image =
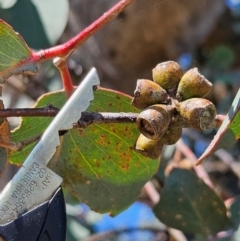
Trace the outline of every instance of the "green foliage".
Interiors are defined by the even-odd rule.
[[[141,188],[154,174],[157,170],[158,166],[158,160],[153,160],[145,158],[133,150],[133,146],[138,135],[138,131],[134,124],[94,124],[83,130],[72,130],[67,134],[61,137],[61,145],[57,150],[55,155],[51,161],[49,167],[63,177],[64,181],[63,185],[78,197],[80,201],[88,204],[91,208],[100,212],[109,212],[115,214],[124,209],[137,199]],[[103,89],[99,89],[95,94],[95,98],[87,111],[102,112],[136,112],[136,109],[129,104],[131,99],[127,96],[120,93]],[[20,127],[12,133],[12,141],[18,142],[41,133],[47,126],[50,122],[52,118],[41,118],[32,117],[28,118],[24,118]],[[59,108],[66,100],[65,92],[47,93],[42,96],[35,107],[43,107],[50,103]],[[29,146],[20,152],[11,152],[10,159],[11,162],[20,164],[24,161],[31,150],[33,146]]]
[[[31,58],[31,51],[28,47],[25,42],[20,35],[15,32],[14,31],[11,26],[10,26],[0,19],[0,80],[2,79],[6,79],[12,75],[27,72],[35,73],[37,71],[36,68],[36,64],[31,61],[32,60],[26,61],[26,60]]]
[[[27,0],[17,0],[15,4],[9,8],[0,8],[0,18],[4,20],[10,24],[17,31],[23,36],[25,40],[31,48],[38,49],[46,48],[56,43],[62,34],[67,22],[69,9],[67,0],[53,0],[49,1]]]
[[[214,234],[223,229],[227,222],[226,207],[222,201],[204,182],[189,171],[182,169],[173,169],[165,181],[164,187],[161,193],[161,199],[154,209],[155,214],[162,222],[171,227],[182,230],[187,233],[198,234],[205,234],[209,235]]]
[[[25,117],[27,118],[23,118],[20,126],[12,132],[11,139],[12,142],[16,142],[17,143],[32,137],[42,134],[46,128],[51,122],[53,119],[53,117]],[[50,103],[55,107],[59,108],[65,104],[66,100],[66,95],[61,91],[59,92],[54,92],[45,94],[45,95],[38,100],[38,102],[35,107],[45,107]],[[22,164],[31,151],[34,145],[35,144],[31,144],[26,146],[22,151],[12,151],[10,154],[10,161],[14,164],[18,164],[18,165]],[[49,98],[50,100],[52,102],[49,102]]]
[[[240,196],[237,196],[232,204],[229,211],[230,211],[230,217],[233,224],[236,230],[239,228],[240,222],[240,212],[239,214],[240,206]]]
[[[61,143],[50,163],[49,167],[64,178],[63,186],[77,196],[78,200],[85,203],[98,212],[110,212],[113,216],[126,208],[138,198],[141,188],[157,171],[159,164],[159,160],[152,160],[134,151],[134,146],[139,133],[135,125],[127,123],[109,124],[104,123],[91,125],[84,129],[72,129],[60,137]],[[239,199],[236,199],[230,209],[230,219],[228,218],[225,204],[205,183],[190,171],[174,168],[168,176],[164,175],[169,163],[170,156],[162,163],[158,176],[161,180],[163,187],[160,200],[154,209],[155,214],[164,224],[195,235],[195,240],[202,240],[223,230],[229,228],[235,231],[239,228]],[[36,68],[33,52],[29,48],[19,34],[15,33],[9,25],[0,20],[0,79],[6,79],[12,75],[22,73],[36,73]],[[6,10],[0,9],[0,16],[7,20],[21,32],[31,47],[42,48],[49,46],[56,41],[59,36],[51,40],[48,37],[36,1],[24,0],[19,0],[14,6]],[[240,90],[223,124],[210,146],[199,160],[203,160],[216,150],[232,143],[240,138],[239,117]],[[100,88],[95,94],[95,98],[87,111],[98,112],[138,112],[131,104],[130,97],[118,92]],[[42,133],[52,121],[53,117],[24,117],[21,124],[11,135],[11,142],[21,142]],[[67,100],[66,93],[61,91],[44,94],[38,101],[35,107],[45,107],[49,104],[61,108]],[[208,65],[214,68],[219,57],[227,56],[228,62],[220,62],[220,69],[225,69],[231,65],[235,55],[228,49],[221,47],[215,51]],[[34,147],[34,143],[26,146],[22,151],[11,151],[10,156],[11,163],[21,165]],[[0,150],[3,160],[0,164],[4,167],[8,154]],[[174,97],[176,103],[177,84],[173,91],[167,90],[169,95]],[[63,57],[63,52],[52,53],[49,58],[59,56]],[[179,124],[186,124],[187,118],[178,118],[183,122]],[[64,24],[59,27],[58,35],[63,30]],[[174,109],[175,118],[180,110]],[[25,14],[27,18],[19,18],[20,14]],[[62,76],[69,76],[66,72],[62,71]],[[221,238],[217,240],[231,240],[228,238]],[[177,120],[171,124],[177,125]],[[151,96],[152,90],[147,93]],[[62,0],[61,4],[67,3]],[[38,61],[42,61],[41,56]],[[138,93],[135,98],[139,97]]]

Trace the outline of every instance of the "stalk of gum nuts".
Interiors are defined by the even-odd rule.
[[[166,62],[160,63],[153,69],[152,73],[153,80],[143,79],[138,80],[133,99],[131,104],[142,111],[139,115],[136,123],[138,128],[141,133],[135,144],[135,150],[145,156],[154,159],[158,158],[161,154],[163,145],[171,145],[177,142],[180,138],[182,134],[182,128],[193,128],[199,131],[204,131],[210,128],[216,116],[216,108],[212,102],[204,98],[212,89],[212,84],[204,76],[200,74],[197,68],[190,69],[184,75],[180,66],[175,61],[168,61]]]

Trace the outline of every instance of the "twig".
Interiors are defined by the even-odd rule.
[[[183,233],[182,231],[176,229],[170,228],[168,227],[167,229],[170,234],[173,238],[174,240],[179,241],[188,241],[186,237]]]
[[[51,105],[48,105],[48,106],[41,108],[22,108],[20,109],[16,108],[12,109],[14,108],[1,109],[0,112],[0,118],[3,117],[52,117],[56,116],[59,111],[59,109]]]
[[[216,116],[214,122],[212,124],[211,128],[219,128],[224,120],[226,116],[226,115],[219,114],[217,115]]]
[[[151,201],[152,206],[154,206],[159,202],[160,198],[160,196],[156,189],[154,185],[151,181],[148,181],[144,186],[143,188],[144,190],[147,194]]]
[[[238,178],[240,178],[240,163],[236,160],[234,159],[232,155],[225,150],[224,149],[220,149],[218,150],[213,154],[216,156],[226,165],[235,173]]]
[[[212,237],[211,237],[204,241],[216,241],[220,239],[228,238],[232,237],[235,231],[232,229],[231,230],[223,231],[218,233]]]
[[[132,122],[132,123],[136,122],[136,118],[138,117],[138,113],[134,113],[116,112],[117,113],[109,112],[104,112],[100,113],[94,112],[82,112],[82,116],[79,123],[79,127],[83,128],[82,127],[90,125],[91,124],[104,122],[102,123],[127,123]],[[5,109],[1,109],[0,112],[0,118],[3,117],[40,117],[38,116],[45,117],[54,117],[58,113],[59,109],[51,105],[41,108],[26,108],[16,109],[18,108],[12,109],[11,108]],[[214,126],[215,128],[219,127],[221,122],[223,121],[224,117],[223,115],[217,115],[213,124],[212,127]],[[84,125],[83,122],[87,122]]]
[[[75,123],[74,128],[85,128],[91,124],[102,123],[135,123],[138,116],[138,113],[112,112],[83,112],[81,113],[81,117],[78,122],[79,123]],[[42,108],[34,108],[12,109],[1,109],[0,112],[0,118],[3,117],[55,117],[59,111],[59,109],[50,105],[47,106]]]
[[[32,58],[37,62],[44,61],[48,59],[52,59],[56,57],[66,58],[80,45],[98,30],[108,23],[120,13],[128,6],[136,0],[121,0],[120,2],[115,5],[109,10],[106,12],[99,18],[77,35],[64,44],[53,47],[48,49],[42,50],[38,52],[32,54]]]
[[[158,238],[160,238],[156,240],[163,240],[163,241],[168,239],[165,231],[157,228],[152,227],[140,228],[142,227],[138,227],[134,228],[129,228],[121,230],[118,230],[108,231],[100,233],[94,234],[91,236],[83,240],[86,241],[103,241],[110,238],[115,237],[124,233],[128,232],[130,233],[134,231],[150,231],[156,234],[156,235],[159,234]],[[159,237],[161,234],[161,238]]]
[[[4,142],[0,141],[0,146],[3,147],[7,148],[11,150],[18,151],[20,151],[25,147],[30,144],[31,144],[36,141],[39,140],[42,134],[42,133],[40,134],[35,136],[21,142],[13,143],[15,142]]]
[[[135,123],[138,116],[138,113],[126,113],[122,112],[118,113],[108,112],[104,112],[100,113],[96,112],[83,112],[81,117],[79,121],[74,126],[74,128],[85,128],[91,124],[108,123]]]
[[[226,205],[227,210],[230,210],[231,205],[236,201],[237,197],[236,195],[235,197],[229,198],[225,200],[224,201],[225,207]]]
[[[117,113],[109,112],[104,112],[100,113],[96,112],[82,112],[81,117],[78,122],[73,125],[73,128],[85,128],[92,124],[113,123],[135,123],[138,117],[138,113],[129,113],[121,112]],[[20,117],[18,116],[25,117],[52,117],[56,116],[59,111],[59,109],[51,105],[41,108],[34,108],[12,109],[0,109],[0,117]],[[8,148],[12,150],[22,150],[25,146],[34,142],[38,140],[41,135],[31,138],[27,140],[20,143],[12,143],[0,142],[0,146]],[[186,156],[192,154],[185,154],[190,152],[186,150],[187,146],[184,147],[178,143],[185,153],[183,152]],[[192,156],[192,160],[196,161]],[[194,168],[196,168],[194,164]]]
[[[195,163],[196,163],[198,159],[197,158],[190,148],[184,143],[182,139],[181,139],[176,143],[176,147],[190,160],[197,175],[200,178],[211,188],[214,189],[214,186],[209,177],[205,169],[200,165],[201,166],[196,166]]]
[[[73,129],[80,128],[85,128],[91,124],[104,123],[135,123],[138,115],[137,113],[106,113],[86,112],[82,112],[82,115],[78,122],[73,125]],[[21,109],[21,111],[13,111],[9,109],[4,110],[4,111],[17,114],[21,113],[22,115],[21,116],[27,113],[28,115],[29,116],[43,116],[47,111],[48,116],[54,116],[58,113],[58,109],[52,106],[48,106],[44,108],[32,109]],[[30,138],[24,141],[16,143],[12,142],[4,142],[0,141],[0,146],[7,148],[11,150],[20,151],[25,147],[30,144],[36,141],[41,137],[42,133],[38,135]],[[62,134],[60,129],[59,133],[61,135],[65,134],[65,130]],[[29,115],[30,111],[31,115]]]
[[[63,88],[65,91],[68,98],[69,98],[74,90],[74,85],[73,85],[69,70],[67,64],[67,59],[65,58],[58,58],[58,57],[54,59],[54,64],[58,69],[61,75],[62,82],[63,84]]]

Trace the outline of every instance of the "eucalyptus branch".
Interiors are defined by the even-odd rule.
[[[45,61],[49,59],[52,59],[56,57],[65,58],[65,59],[79,46],[91,36],[98,30],[102,28],[104,26],[114,18],[133,2],[136,0],[122,0],[116,4],[110,9],[106,12],[90,25],[77,35],[64,44],[49,48],[49,49],[42,50],[38,52],[34,52],[32,55],[33,59],[37,62]]]
[[[61,75],[63,85],[63,89],[64,89],[68,98],[69,98],[74,90],[74,85],[73,85],[69,70],[67,64],[67,59],[63,58],[55,58],[54,60],[54,64],[58,69]]]
[[[127,7],[136,0],[121,0],[110,9],[106,12],[90,25],[77,35],[65,43],[60,45],[55,46],[47,49],[36,52],[32,52],[31,58],[33,62],[40,62],[45,61],[50,59],[54,59],[55,66],[59,69],[62,79],[64,89],[68,97],[70,97],[74,89],[72,81],[67,64],[67,60],[68,58],[74,50],[100,29],[113,19]]]
[[[73,129],[81,128],[85,128],[92,124],[115,123],[136,123],[139,113],[123,112],[87,112],[85,111],[81,113],[81,117],[78,122],[73,124]],[[0,118],[13,117],[55,117],[59,111],[59,109],[51,105],[41,108],[37,108],[7,109],[0,109]],[[8,142],[10,143],[2,142],[0,140],[0,146],[8,148],[12,150],[22,150],[26,146],[36,141],[41,137],[42,133],[37,136],[35,136],[22,142],[16,143]],[[218,128],[224,119],[224,115],[217,115],[213,124],[212,125],[213,128]]]
[[[140,113],[122,112],[82,112],[81,118],[79,120],[74,126],[74,128],[85,128],[91,124],[110,123],[135,123],[139,114]],[[51,105],[48,105],[48,106],[40,108],[25,108],[17,109],[19,108],[10,109],[12,108],[2,109],[0,111],[0,118],[13,117],[52,117],[56,116],[59,111],[59,109]],[[217,115],[211,127],[214,128],[219,128],[221,125],[225,117],[225,115]]]
[[[190,148],[184,143],[182,139],[179,139],[177,143],[176,142],[176,146],[191,162],[192,166],[194,169],[198,177],[202,179],[210,188],[214,189],[214,186],[211,180],[210,179],[208,174],[202,165],[196,166],[196,164],[197,160],[198,160],[196,156]]]
[[[85,128],[91,124],[110,123],[135,123],[138,116],[138,113],[126,113],[122,112],[118,113],[108,112],[100,112],[102,113],[94,112],[83,112],[81,117],[79,121],[74,126],[74,128]]]
[[[11,108],[1,109],[0,112],[0,116],[1,118],[12,117],[52,117],[56,116],[59,111],[59,109],[51,105],[48,105],[48,106],[41,108]]]

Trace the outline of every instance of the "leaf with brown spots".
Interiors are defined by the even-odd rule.
[[[215,234],[224,228],[228,220],[226,213],[226,207],[220,198],[200,179],[193,173],[187,170],[174,168],[166,179],[163,190],[162,190],[160,202],[155,206],[154,211],[155,215],[166,225],[180,230],[186,233],[197,234],[203,234],[210,235]]]
[[[139,134],[135,124],[99,124],[91,125],[83,130],[73,129],[60,138],[62,145],[58,148],[55,155],[51,161],[49,167],[63,177],[64,181],[63,185],[78,197],[80,201],[85,203],[95,210],[101,212],[109,212],[115,214],[126,208],[137,199],[141,188],[154,174],[157,170],[158,166],[158,160],[147,159],[133,150],[134,144]],[[130,105],[131,98],[121,93],[104,89],[100,89],[94,94],[95,98],[87,111],[106,112],[136,112],[137,110]],[[46,128],[49,123],[51,118],[33,118],[24,118],[21,127],[12,134],[13,141],[19,141],[28,137],[37,135]],[[66,99],[64,92],[57,92],[43,96],[38,102],[37,107],[45,106],[50,103],[54,106],[61,107]],[[21,152],[12,152],[10,160],[15,163],[21,163],[30,151],[32,147],[28,147]]]

